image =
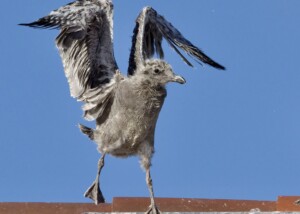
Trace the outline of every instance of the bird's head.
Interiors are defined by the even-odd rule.
[[[158,59],[152,59],[146,61],[142,72],[145,77],[153,83],[156,84],[163,85],[163,86],[170,82],[176,82],[182,84],[186,82],[184,78],[174,73],[170,65],[166,62],[162,60]]]

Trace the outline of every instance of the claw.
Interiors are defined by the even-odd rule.
[[[93,200],[96,205],[100,203],[105,203],[105,200],[103,196],[99,186],[99,182],[97,182],[95,181],[87,190],[84,194],[84,196]]]

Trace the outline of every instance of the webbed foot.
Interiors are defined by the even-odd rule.
[[[145,214],[162,214],[162,212],[157,208],[155,204],[152,205],[151,204],[148,210],[147,210]]]
[[[93,200],[96,205],[100,203],[105,203],[105,200],[103,196],[99,186],[99,182],[97,182],[95,181],[87,190],[84,194],[84,196]]]

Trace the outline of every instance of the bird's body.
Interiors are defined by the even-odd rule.
[[[101,153],[107,153],[116,156],[126,157],[128,156],[135,155],[144,156],[143,152],[146,146],[150,153],[145,155],[150,159],[153,151],[154,142],[154,134],[156,122],[164,101],[166,94],[166,90],[164,86],[153,87],[147,80],[140,80],[135,77],[127,78],[121,81],[118,85],[115,94],[115,98],[112,104],[110,112],[106,120],[104,121],[97,122],[96,130],[94,132],[94,141],[98,144],[98,148]]]
[[[22,25],[39,28],[60,28],[60,33],[56,39],[56,43],[59,50],[70,87],[71,96],[85,103],[83,107],[84,118],[88,120],[96,120],[96,128],[92,129],[83,125],[79,125],[81,131],[97,144],[99,151],[102,155],[98,163],[98,172],[95,181],[90,188],[86,191],[85,196],[94,200],[97,204],[105,201],[99,186],[99,178],[101,170],[104,165],[104,156],[108,154],[118,157],[126,157],[136,155],[140,157],[141,165],[146,170],[146,178],[151,200],[150,212],[155,213],[159,212],[155,204],[150,173],[151,159],[154,152],[154,138],[156,123],[167,93],[165,86],[168,82],[186,83],[181,76],[175,75],[170,65],[162,59],[153,59],[153,55],[157,53],[160,58],[164,56],[161,44],[163,37],[188,65],[193,66],[183,55],[178,48],[182,49],[197,61],[206,63],[218,69],[225,69],[224,67],[211,59],[189,41],[185,39],[175,27],[150,7],[145,7],[137,18],[132,39],[132,46],[129,59],[128,76],[123,76],[120,72],[114,57],[113,44],[113,5],[111,0],[78,0],[51,12],[49,15],[34,22]]]

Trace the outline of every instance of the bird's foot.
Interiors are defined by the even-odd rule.
[[[153,205],[151,204],[149,208],[146,212],[145,214],[162,214],[162,212],[158,209],[156,205],[154,203]]]
[[[98,182],[94,182],[87,190],[84,194],[84,196],[93,200],[96,205],[100,203],[105,203],[105,200],[100,189],[99,184]]]

